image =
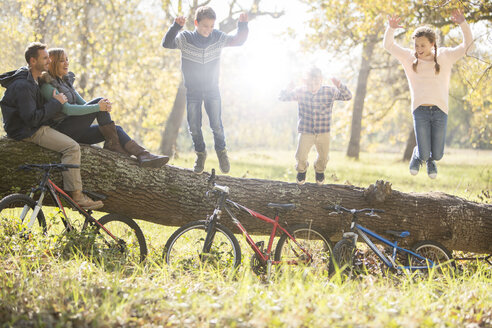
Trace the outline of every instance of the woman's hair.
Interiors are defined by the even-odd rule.
[[[58,74],[58,63],[61,61],[65,54],[65,50],[62,48],[50,48],[52,49],[48,49],[48,53],[51,60],[51,62],[48,70],[50,75],[54,78],[58,77],[61,74]]]
[[[435,74],[439,74],[440,70],[440,66],[437,61],[437,35],[434,30],[429,27],[423,26],[416,29],[413,34],[412,37],[414,40],[420,37],[425,37],[427,38],[429,42],[434,44],[434,54],[435,70]],[[418,56],[416,52],[415,52],[414,56],[416,57],[415,61],[414,61],[412,66],[414,71],[417,72],[418,58]]]

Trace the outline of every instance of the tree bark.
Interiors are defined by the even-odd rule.
[[[361,64],[359,72],[355,96],[354,97],[354,101],[352,118],[351,129],[351,135],[346,156],[357,159],[359,158],[361,130],[362,115],[364,106],[364,102],[367,91],[367,83],[371,68],[370,64],[375,45],[377,42],[374,38],[370,38],[363,44]]]
[[[410,161],[411,158],[413,153],[413,149],[415,148],[416,144],[416,140],[415,133],[414,129],[411,129],[411,131],[407,140],[407,143],[404,151],[403,158],[402,160],[407,162]]]
[[[295,210],[281,213],[281,222],[290,225],[307,222],[320,227],[335,241],[341,237],[342,231],[349,230],[350,215],[333,215],[322,207],[336,203],[349,208],[375,207],[386,210],[379,218],[360,216],[360,223],[373,231],[383,234],[387,230],[408,230],[412,234],[403,240],[403,244],[410,245],[419,240],[433,240],[443,243],[448,249],[492,254],[492,205],[476,203],[443,193],[404,193],[392,190],[390,184],[378,182],[366,189],[347,185],[318,185],[310,183],[300,186],[295,183],[255,179],[244,179],[218,175],[216,182],[230,187],[230,198],[256,211],[272,217],[275,211],[267,207],[268,202],[297,204]],[[190,170],[172,166],[156,169],[145,169],[138,167],[136,160],[122,155],[92,146],[81,146],[82,160],[81,171],[85,189],[108,195],[102,211],[122,214],[130,217],[168,226],[180,226],[194,220],[205,219],[213,210],[213,205],[206,197],[208,173],[197,175]],[[60,161],[60,154],[50,151],[28,142],[17,142],[3,137],[0,141],[0,151],[2,158],[0,165],[0,197],[15,191],[27,192],[38,179],[37,174],[16,170],[22,163],[55,163]],[[271,226],[243,212],[236,212],[237,216],[249,232],[256,234],[269,234]],[[53,181],[61,186],[61,173],[53,176]],[[221,221],[232,229],[231,221],[224,217]]]
[[[175,100],[170,114],[166,123],[165,129],[162,137],[160,149],[162,154],[172,157],[174,154],[174,148],[176,140],[178,136],[180,127],[182,122],[185,110],[186,104],[186,89],[182,80],[178,88]]]

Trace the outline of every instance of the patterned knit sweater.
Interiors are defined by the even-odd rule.
[[[163,39],[162,44],[163,48],[176,49],[180,49],[182,54],[182,70],[184,77],[185,85],[188,91],[201,91],[214,90],[218,88],[220,64],[220,56],[223,48],[229,46],[240,46],[246,41],[248,33],[248,27],[247,22],[238,22],[238,30],[236,35],[229,35],[216,29],[207,37],[200,35],[196,30],[192,31],[183,31],[178,34],[179,30],[183,27],[175,22],[169,29]]]

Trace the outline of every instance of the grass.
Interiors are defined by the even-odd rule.
[[[145,264],[125,263],[113,263],[109,260],[95,261],[75,249],[68,252],[64,238],[43,237],[27,240],[20,237],[13,222],[5,219],[0,224],[0,327],[357,327],[492,327],[492,266],[479,261],[461,262],[456,274],[420,276],[407,274],[386,277],[367,275],[343,283],[336,277],[329,279],[325,273],[292,270],[282,274],[275,274],[271,282],[265,282],[254,275],[249,266],[250,251],[242,244],[243,260],[238,272],[220,273],[210,269],[191,272],[180,272],[162,263],[162,247],[174,229],[142,221],[138,222],[145,234],[149,248],[149,258]],[[399,162],[400,154],[362,154],[359,161],[347,160],[341,152],[332,152],[327,171],[327,183],[348,183],[365,187],[379,179],[391,181],[394,189],[407,192],[441,191],[475,201],[491,202],[487,196],[491,183],[492,152],[472,152],[450,151],[439,165],[439,174],[437,180],[430,180],[423,171],[416,177],[410,177],[407,164]],[[293,152],[244,151],[230,154],[232,164],[231,175],[290,181],[295,181]],[[170,164],[191,168],[194,160],[193,154],[184,154]],[[218,167],[214,153],[210,152],[206,170]],[[314,182],[314,175],[311,169],[308,174],[308,181]]]

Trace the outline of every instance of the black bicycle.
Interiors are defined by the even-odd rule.
[[[78,168],[78,165],[68,164],[25,164],[18,169],[30,171],[34,170],[43,172],[39,184],[32,189],[29,195],[16,193],[4,197],[0,202],[0,220],[16,220],[21,226],[21,233],[25,236],[32,237],[38,234],[46,235],[48,229],[55,234],[61,234],[77,232],[90,232],[93,239],[91,248],[99,254],[122,257],[127,261],[140,262],[146,258],[147,252],[147,246],[143,233],[135,221],[130,218],[117,214],[107,214],[97,220],[92,215],[92,211],[83,209],[49,178],[52,171],[64,171],[70,168]],[[53,202],[56,206],[56,213],[52,217],[59,217],[61,220],[51,220],[48,226],[43,209],[43,202],[46,195],[51,196]],[[102,200],[107,197],[100,194],[84,191],[87,195],[96,200]]]

